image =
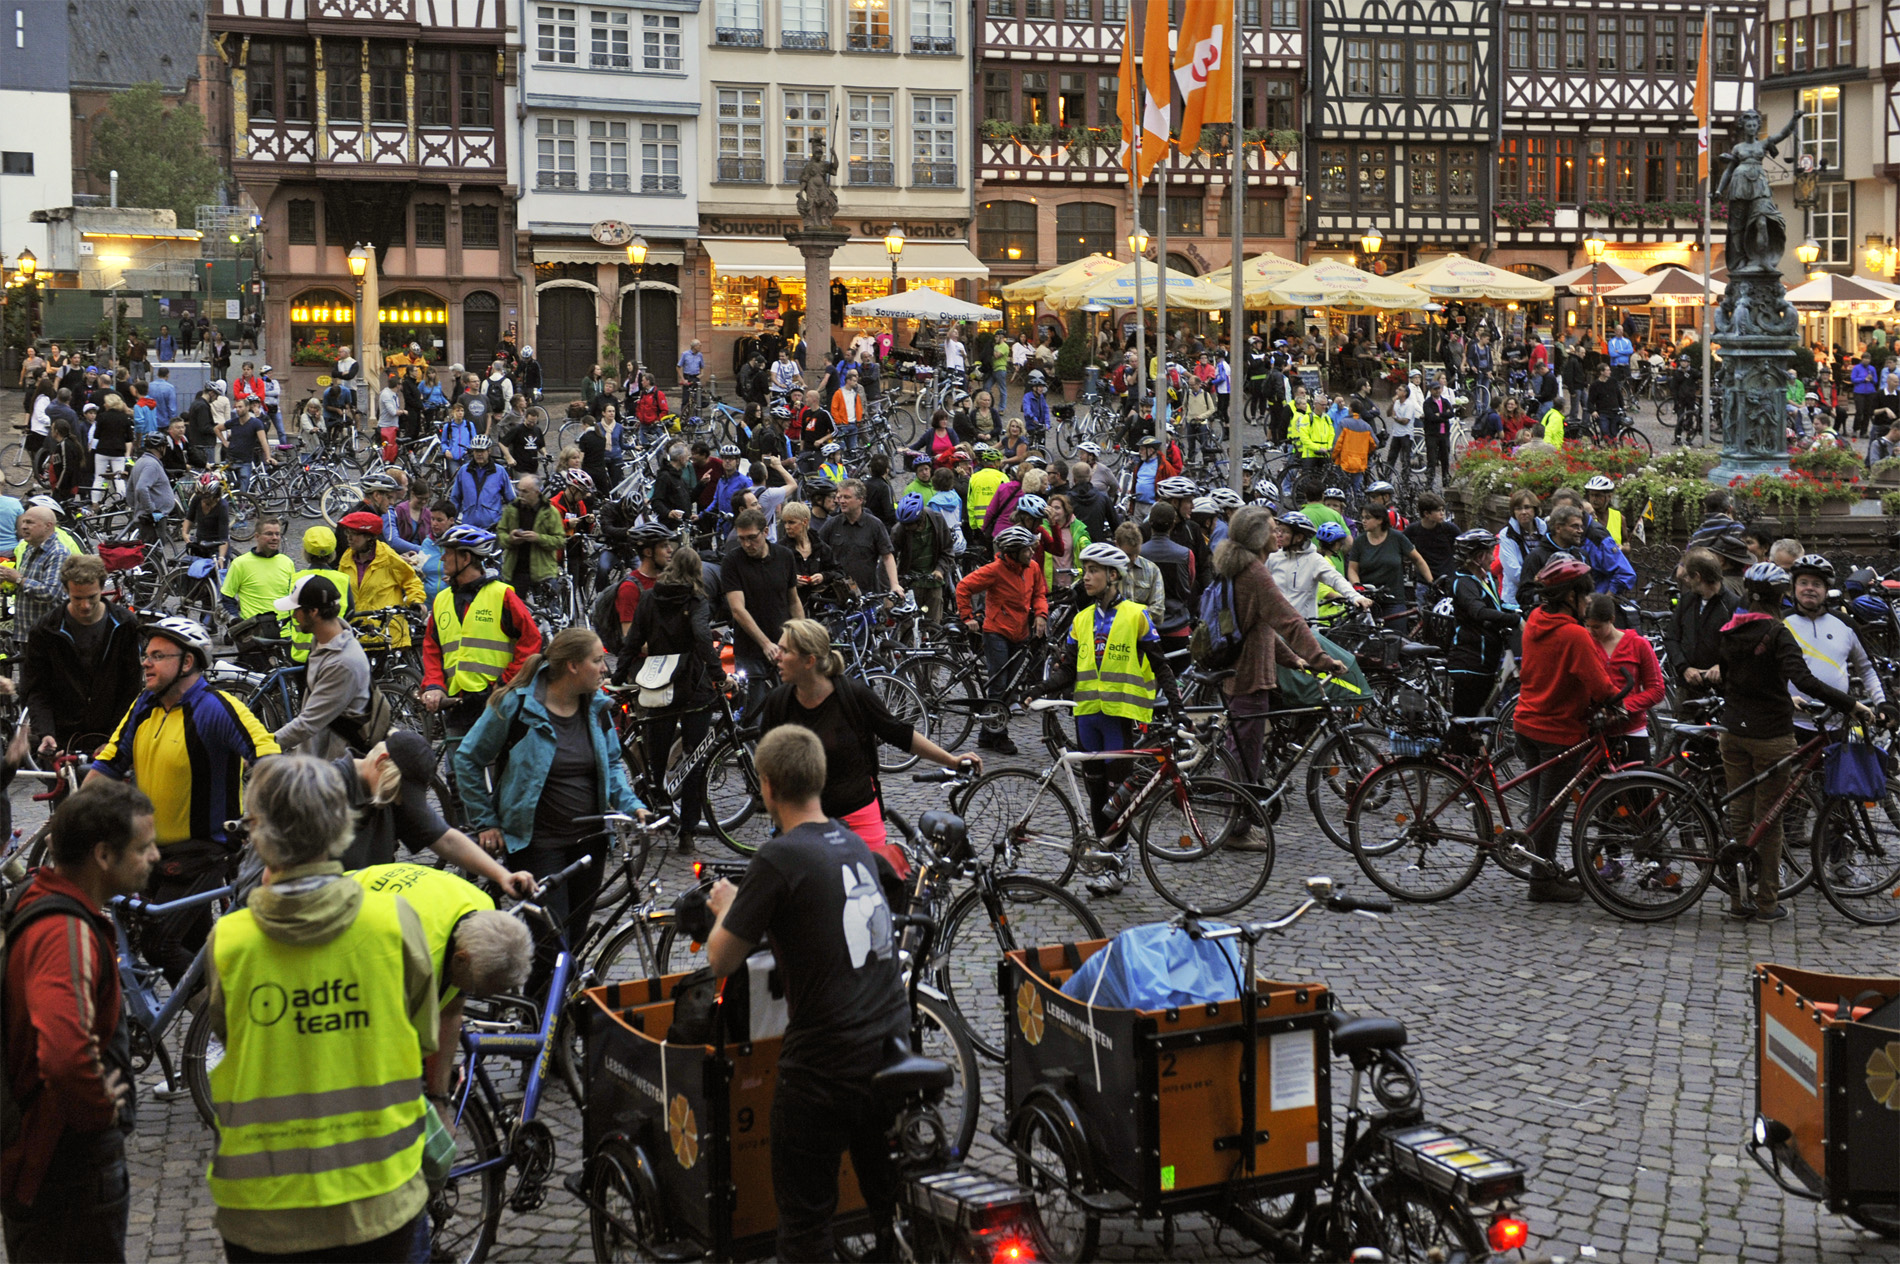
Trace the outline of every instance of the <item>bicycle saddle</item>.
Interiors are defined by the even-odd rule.
[[[967,859],[970,853],[966,823],[963,818],[950,811],[936,809],[924,813],[918,820],[918,834],[928,842],[937,854],[947,860],[955,862]]]
[[[947,1063],[914,1055],[905,1039],[891,1036],[885,1044],[886,1065],[873,1075],[873,1091],[889,1100],[949,1088],[954,1079],[953,1070]]]
[[[1406,1044],[1407,1032],[1404,1023],[1397,1019],[1375,1016],[1343,1018],[1336,1013],[1329,1020],[1332,1031],[1332,1043],[1335,1053],[1347,1055],[1401,1048]]]
[[[1415,659],[1429,657],[1442,654],[1442,650],[1434,644],[1414,642],[1408,640],[1401,643],[1399,652],[1402,659]]]
[[[1725,726],[1714,724],[1704,724],[1672,723],[1670,727],[1673,732],[1685,736],[1718,736],[1728,732]]]
[[[1477,729],[1484,729],[1498,725],[1501,721],[1499,717],[1485,716],[1477,716],[1457,717],[1449,717],[1449,725]]]

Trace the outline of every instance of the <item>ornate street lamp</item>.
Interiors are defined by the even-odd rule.
[[[1820,254],[1819,244],[1810,236],[1800,243],[1796,248],[1795,252],[1798,260],[1805,269],[1811,269]]]
[[[900,263],[906,243],[905,235],[898,224],[894,222],[884,238],[884,244],[891,265],[891,277],[888,295],[895,297]],[[897,319],[894,314],[891,318],[891,338],[894,346],[897,338]]]
[[[643,281],[644,266],[648,253],[648,244],[642,235],[635,234],[626,247],[629,264],[635,269],[634,295],[635,299],[635,339],[633,373],[634,389],[636,393],[640,390],[640,374],[643,349],[643,305],[641,296]]]
[[[362,334],[362,311],[364,292],[364,281],[373,257],[372,251],[359,241],[347,255],[347,265],[353,278],[355,303],[352,312],[353,339],[356,344],[356,361],[359,366],[365,364]]]
[[[1383,238],[1379,228],[1375,225],[1366,230],[1360,239],[1362,253],[1368,260],[1379,253],[1383,244]]]

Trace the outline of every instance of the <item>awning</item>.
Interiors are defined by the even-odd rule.
[[[773,239],[701,237],[700,242],[721,275],[802,277],[805,267],[804,256],[788,242]],[[916,278],[986,278],[990,271],[963,243],[909,242],[900,257],[898,275]],[[830,260],[833,277],[862,276],[889,277],[891,260],[881,241],[852,241],[839,248]]]
[[[606,264],[627,264],[625,248],[537,246],[533,250],[533,263]],[[651,265],[684,264],[683,249],[650,249],[646,257],[646,263]]]

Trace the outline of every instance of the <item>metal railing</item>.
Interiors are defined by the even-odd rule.
[[[677,175],[658,175],[649,174],[641,176],[641,193],[680,193],[682,189],[682,178]]]
[[[852,186],[892,186],[894,182],[894,163],[887,161],[861,161],[853,159],[848,165],[848,184]]]
[[[631,69],[632,59],[630,54],[615,54],[594,52],[590,54],[589,66],[594,69]]]
[[[592,172],[590,176],[589,191],[607,191],[624,192],[630,189],[630,179],[627,173]]]
[[[547,171],[537,171],[536,188],[542,190],[578,190],[578,176],[577,172]]]
[[[912,34],[910,47],[911,53],[941,55],[954,55],[956,51],[956,41],[954,36],[933,36]]]
[[[715,44],[719,46],[734,47],[764,47],[764,30],[759,28],[744,28],[720,27],[715,29]]]
[[[829,49],[829,31],[788,31],[781,31],[781,49],[789,50],[824,51]]]
[[[717,161],[716,180],[725,183],[752,183],[763,184],[765,180],[765,163],[763,158],[745,158],[720,156]]]
[[[913,187],[956,187],[958,166],[955,162],[919,161],[913,161],[911,183]]]
[[[849,32],[846,37],[846,50],[858,52],[890,52],[893,48],[893,40],[890,32]]]

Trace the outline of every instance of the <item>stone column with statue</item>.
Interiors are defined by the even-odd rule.
[[[832,255],[849,240],[849,232],[832,225],[839,203],[832,181],[838,169],[837,155],[822,138],[813,137],[809,156],[799,174],[797,204],[802,223],[799,230],[785,234],[787,241],[800,251],[805,260],[806,295],[803,336],[807,348],[806,371],[809,383],[821,385],[830,363],[832,338],[830,293]]]
[[[1786,467],[1786,381],[1795,356],[1799,325],[1798,315],[1787,299],[1780,268],[1787,241],[1787,227],[1768,182],[1763,164],[1794,131],[1798,117],[1773,136],[1764,137],[1764,118],[1751,109],[1739,115],[1737,143],[1718,159],[1725,168],[1713,196],[1728,204],[1725,257],[1729,273],[1728,286],[1715,315],[1713,340],[1722,355],[1715,398],[1723,429],[1723,460],[1711,476],[1720,482]]]

